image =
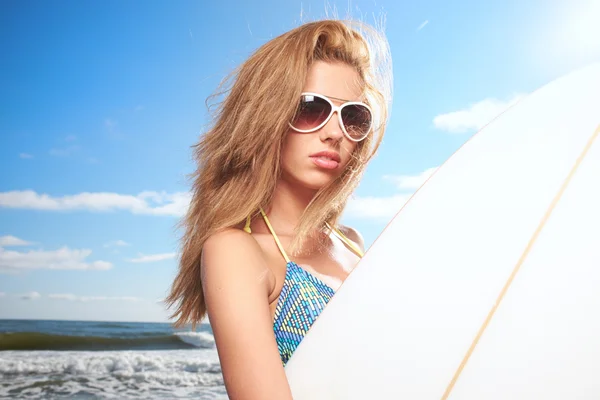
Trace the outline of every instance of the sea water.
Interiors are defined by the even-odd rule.
[[[193,331],[189,329],[175,330],[167,323],[97,322],[85,321],[10,320],[0,320],[0,399],[161,399],[193,398],[198,399],[227,399],[212,332],[209,325],[203,323]]]

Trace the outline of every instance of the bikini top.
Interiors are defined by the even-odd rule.
[[[260,212],[278,247],[286,262],[286,273],[282,289],[276,305],[273,328],[280,356],[284,367],[310,328],[335,293],[332,288],[294,262],[290,260],[264,212],[261,207]],[[329,229],[358,256],[362,257],[363,253],[357,245],[346,237],[338,228],[332,228],[326,224]],[[250,217],[248,217],[244,230],[250,234]]]

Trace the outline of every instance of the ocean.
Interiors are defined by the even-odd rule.
[[[102,322],[82,321],[20,320],[0,320],[0,399],[159,399],[227,399],[220,366],[210,326],[204,323],[194,330],[174,330],[169,323]]]

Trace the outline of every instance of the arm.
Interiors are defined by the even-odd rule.
[[[204,245],[202,260],[203,287],[207,311],[213,331],[226,387],[229,396],[232,400],[245,399],[292,399],[290,390],[275,340],[268,298],[273,286],[273,277],[263,258],[261,248],[250,235],[238,230],[231,229],[211,236]]]

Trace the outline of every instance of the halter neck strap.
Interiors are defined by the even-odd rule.
[[[326,226],[344,243],[359,257],[362,258],[364,254],[360,248],[352,241],[345,236],[338,228],[332,227],[326,221]],[[260,212],[279,249],[286,262],[290,263],[290,260],[282,245],[269,220],[266,214],[262,208],[260,208]],[[244,228],[244,232],[251,233],[251,227],[250,229],[251,220],[251,216],[249,215],[246,220]]]
[[[330,224],[326,222],[326,226],[333,231],[336,236],[343,242],[360,258],[361,258],[365,255],[364,254],[360,248],[352,241],[345,236],[338,228],[331,227]]]
[[[266,214],[263,210],[264,209],[260,208],[260,212],[262,215],[264,220],[274,239],[276,243],[286,262],[289,264],[290,260],[281,243],[273,228]]]

